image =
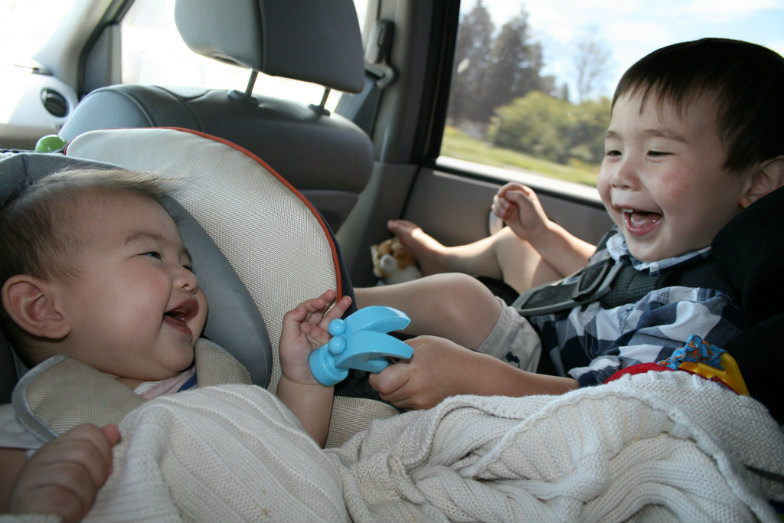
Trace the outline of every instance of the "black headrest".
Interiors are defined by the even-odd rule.
[[[752,322],[756,323],[784,311],[784,301],[782,291],[784,287],[784,271],[781,264],[784,259],[784,229],[781,225],[784,206],[784,188],[779,188],[762,198],[734,217],[716,236],[712,245],[714,264],[718,273],[731,287],[740,299],[742,308]]]
[[[224,256],[194,218],[174,200],[170,198],[165,201],[165,205],[177,223],[186,246],[193,256],[193,266],[210,304],[204,335],[223,347],[248,368],[254,383],[265,387],[270,381],[272,365],[272,355],[268,337],[263,321],[253,300]],[[23,153],[10,156],[0,160],[0,203],[19,189],[47,175],[67,169],[86,168],[118,168],[109,164],[66,157],[58,154]],[[9,401],[11,391],[18,375],[7,367],[11,359],[11,349],[0,332],[0,403]]]
[[[364,83],[364,52],[355,8],[352,0],[233,0],[226,2],[211,0],[177,0],[175,7],[175,21],[182,38],[191,49],[202,55],[269,74],[310,82],[336,89],[355,93],[361,91]]]

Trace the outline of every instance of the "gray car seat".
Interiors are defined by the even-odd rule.
[[[353,0],[298,0],[233,0],[227,3],[208,0],[178,0],[174,9],[178,31],[192,50],[213,59],[247,68],[252,79],[245,92],[198,88],[174,88],[150,85],[115,85],[97,89],[83,98],[58,134],[68,141],[88,130],[143,127],[180,127],[200,131],[232,141],[262,158],[311,200],[336,231],[368,182],[373,166],[373,147],[369,137],[356,125],[340,115],[327,113],[319,108],[268,96],[248,96],[256,71],[317,84],[333,89],[355,93],[362,89],[365,80],[363,48]]]
[[[330,287],[342,294],[351,293],[350,284],[342,272],[338,249],[330,230],[313,205],[262,160],[231,143],[191,131],[168,129],[126,129],[88,132],[68,143],[65,157],[54,154],[26,154],[0,161],[3,193],[9,192],[28,176],[39,176],[58,169],[63,160],[97,162],[139,171],[153,172],[162,177],[178,179],[179,187],[174,196],[176,203],[191,218],[182,231],[187,245],[194,254],[194,266],[211,304],[206,335],[224,347],[249,368],[254,382],[275,392],[280,375],[278,347],[283,315],[303,300],[317,296]],[[392,406],[366,397],[336,396],[327,445],[338,445],[363,428],[373,419],[398,413]],[[5,402],[18,376],[10,362],[10,348],[3,342],[0,346],[0,377]]]

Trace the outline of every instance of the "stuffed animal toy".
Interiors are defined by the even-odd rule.
[[[412,253],[401,243],[397,237],[393,237],[371,246],[371,251],[374,275],[380,278],[379,284],[390,284],[403,282],[415,279],[421,277],[422,273],[416,265],[416,261]]]

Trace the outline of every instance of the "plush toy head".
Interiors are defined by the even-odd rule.
[[[412,253],[401,243],[397,237],[393,237],[371,247],[371,251],[374,275],[382,279],[384,283],[397,283],[418,278],[422,275],[416,265],[416,261]]]

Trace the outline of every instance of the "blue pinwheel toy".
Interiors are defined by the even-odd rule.
[[[386,332],[404,329],[410,322],[410,318],[403,312],[393,308],[384,306],[369,306],[358,310],[344,319],[333,319],[327,328],[332,337],[329,342],[312,352],[309,358],[309,364],[314,377],[323,385],[330,386],[340,382],[348,376],[349,369],[357,369],[377,373],[383,370],[389,363],[389,358],[409,359],[414,351],[410,346]]]

